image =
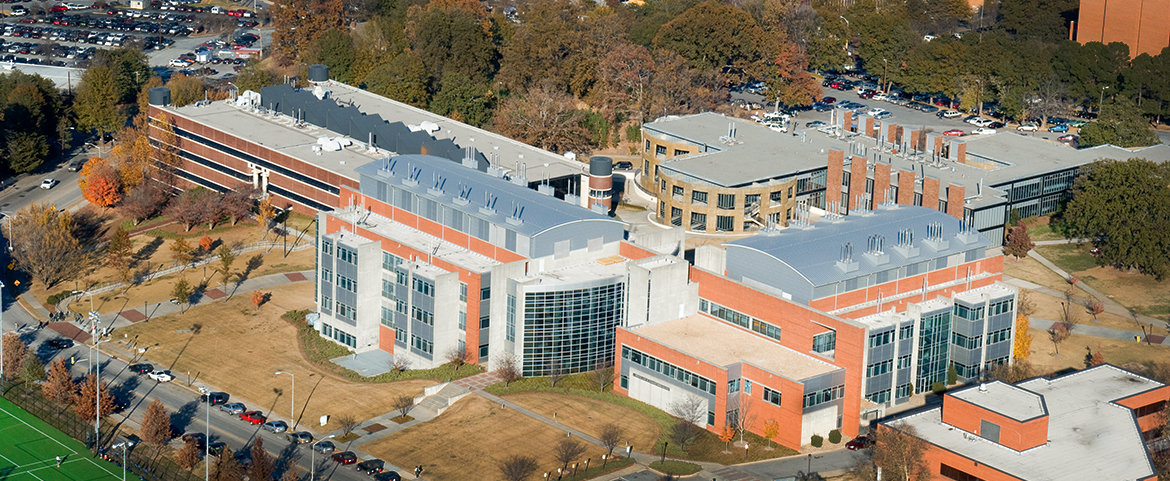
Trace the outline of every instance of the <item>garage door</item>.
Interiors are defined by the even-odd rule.
[[[629,392],[631,397],[635,399],[646,403],[664,410],[668,409],[673,400],[672,394],[670,388],[658,382],[654,381],[635,372],[631,372],[629,380]]]

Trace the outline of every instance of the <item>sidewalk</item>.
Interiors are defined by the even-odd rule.
[[[1151,324],[1166,327],[1166,322],[1161,320],[1133,312],[1102,293],[1082,282],[1078,282],[1076,286],[1093,296],[1105,306],[1105,312],[1122,317],[1128,317],[1132,318],[1136,321],[1147,325]],[[1069,278],[1070,274],[1062,269],[1033,250],[1029,250],[1028,256],[1036,260],[1055,273],[1065,279]],[[1063,298],[1064,294],[1049,288],[1050,291],[1058,292],[1057,298]],[[1044,293],[1051,295],[1049,292]]]

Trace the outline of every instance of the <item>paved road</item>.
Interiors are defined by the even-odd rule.
[[[48,167],[37,173],[24,174],[15,178],[14,184],[4,186],[0,191],[0,213],[6,216],[33,202],[51,203],[59,208],[65,208],[79,202],[82,198],[80,190],[77,185],[79,173],[67,171],[66,166],[76,158],[85,158],[96,155],[96,150],[84,149],[77,149],[76,153],[66,160],[59,160],[57,165]],[[55,187],[49,190],[41,189],[40,185],[45,178],[52,178],[60,182]]]

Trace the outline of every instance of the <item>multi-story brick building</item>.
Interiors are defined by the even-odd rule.
[[[927,442],[926,460],[934,479],[1003,481],[1025,481],[1059,479],[1095,479],[1152,481],[1158,478],[1144,440],[1161,437],[1165,406],[1170,396],[1170,387],[1107,364],[1059,377],[1030,379],[1013,385],[997,381],[947,392],[941,405],[883,422],[880,429],[913,429],[914,433]]]
[[[1136,57],[1144,53],[1153,56],[1157,55],[1170,44],[1170,0],[1081,0],[1078,15],[1078,20],[1072,28],[1075,40],[1083,44],[1094,41],[1103,43],[1122,42],[1129,46],[1131,57]]]

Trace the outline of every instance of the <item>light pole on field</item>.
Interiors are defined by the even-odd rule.
[[[287,374],[292,378],[292,383],[290,401],[290,421],[296,424],[295,417],[295,376],[293,373],[285,371],[276,371],[274,375]]]
[[[3,368],[4,364],[3,339],[4,334],[3,327],[3,297],[2,293],[5,286],[2,281],[0,284],[0,389],[2,389],[5,375]]]

